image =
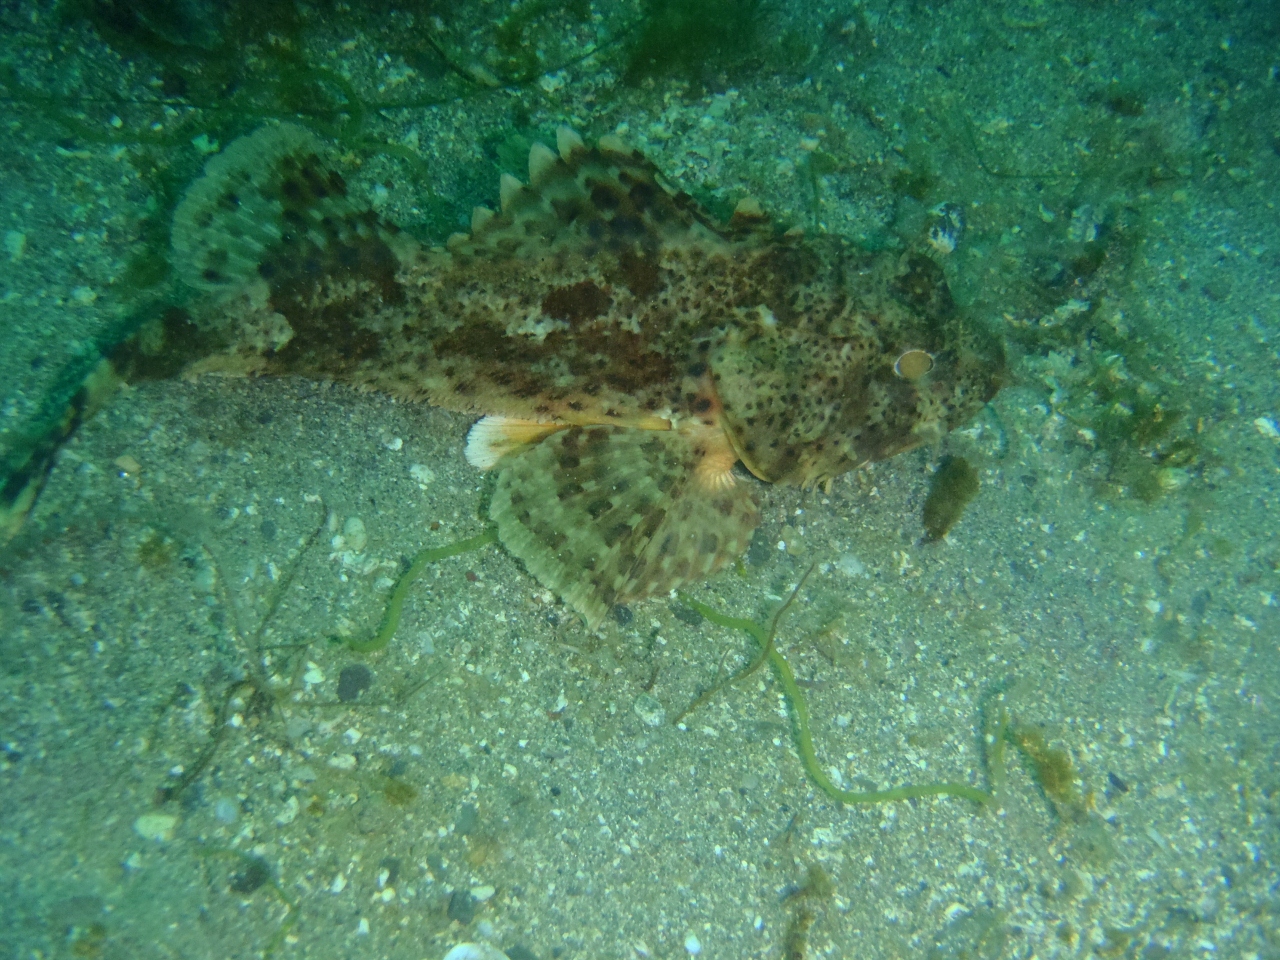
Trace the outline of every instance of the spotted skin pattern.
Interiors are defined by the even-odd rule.
[[[610,135],[591,145],[562,127],[554,150],[538,143],[530,153],[528,184],[503,175],[498,210],[476,208],[470,230],[432,248],[419,245],[352,197],[323,144],[301,127],[283,124],[263,128],[228,147],[188,191],[175,216],[172,246],[181,275],[201,296],[113,349],[108,361],[123,380],[213,371],[332,379],[485,418],[473,432],[468,457],[498,474],[490,511],[504,545],[594,628],[613,605],[663,592],[711,574],[745,550],[759,517],[750,480],[810,486],[931,441],[970,418],[999,389],[1002,351],[956,308],[940,268],[923,250],[869,252],[841,238],[780,231],[748,199],[723,223],[667,182],[643,155]]]

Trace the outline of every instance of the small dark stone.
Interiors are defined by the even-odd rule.
[[[634,613],[629,607],[623,604],[618,604],[613,607],[612,614],[616,622],[621,626],[629,626],[634,620]]]
[[[469,803],[464,803],[455,822],[455,829],[458,834],[464,836],[472,834],[477,828],[479,821],[479,811],[476,805]]]
[[[245,855],[243,861],[242,869],[231,876],[229,882],[229,887],[233,892],[245,894],[254,892],[271,879],[271,869],[265,861],[257,857]]]
[[[401,862],[399,858],[393,857],[387,857],[378,863],[379,871],[384,869],[388,871],[388,876],[385,882],[388,885],[394,885],[398,879],[401,867]]]
[[[464,925],[469,924],[474,918],[476,910],[476,902],[468,890],[459,888],[453,891],[448,904],[447,915],[450,920],[454,920]]]
[[[1192,612],[1199,617],[1203,617],[1207,611],[1212,598],[1211,593],[1208,589],[1202,589],[1193,594],[1190,604]]]
[[[357,700],[363,692],[372,685],[373,677],[371,670],[363,664],[358,663],[345,666],[340,672],[337,687],[337,695],[340,701],[349,702]]]
[[[776,554],[776,536],[771,540],[757,529],[749,545],[745,558],[746,563],[750,566],[762,566],[771,561]]]
[[[21,607],[24,612],[30,614],[38,614],[42,613],[44,609],[42,604],[35,598],[29,597],[22,602]]]
[[[509,960],[540,960],[533,951],[521,944],[516,944],[505,951]]]
[[[269,541],[274,540],[277,534],[278,530],[277,524],[272,520],[268,519],[264,519],[260,526],[260,531],[263,538]]]
[[[1129,792],[1130,787],[1126,782],[1112,772],[1108,772],[1108,781],[1111,787],[1121,794]]]
[[[681,605],[676,605],[672,604],[671,609],[672,615],[681,622],[691,626],[698,626],[703,622],[704,618],[702,614],[692,608]]]
[[[426,860],[427,865],[432,876],[438,881],[443,881],[446,876],[447,870],[443,857],[437,852],[427,853]]]

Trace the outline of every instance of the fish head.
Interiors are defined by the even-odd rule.
[[[723,326],[709,351],[712,376],[721,406],[721,424],[735,452],[752,473],[764,481],[808,486],[823,483],[849,470],[937,440],[975,415],[1002,385],[1005,366],[1002,344],[959,313],[948,294],[941,305],[915,302],[900,290],[873,308],[822,311],[781,321],[765,306],[738,311],[733,323]]]

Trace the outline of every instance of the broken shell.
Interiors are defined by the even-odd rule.
[[[455,946],[445,955],[444,960],[508,960],[507,955],[488,944],[464,943]]]

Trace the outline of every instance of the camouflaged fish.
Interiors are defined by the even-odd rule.
[[[556,151],[538,143],[530,150],[528,183],[502,176],[499,211],[476,208],[469,233],[454,235],[443,248],[422,247],[352,196],[318,140],[302,127],[279,123],[242,138],[212,160],[176,210],[172,238],[175,266],[203,296],[188,310],[174,310],[110,352],[32,465],[8,478],[2,505],[14,515],[29,507],[40,463],[91,409],[95,383],[207,371],[327,378],[481,417],[470,431],[465,454],[473,465],[497,474],[489,513],[506,548],[594,628],[613,605],[663,592],[713,573],[744,551],[760,516],[745,469],[762,481],[809,486],[936,439],[974,414],[997,390],[1003,365],[1000,348],[960,316],[937,264],[920,251],[871,253],[837,237],[778,232],[750,198],[723,224],[669,183],[642,154],[609,135],[591,147],[567,127],[558,131]]]

